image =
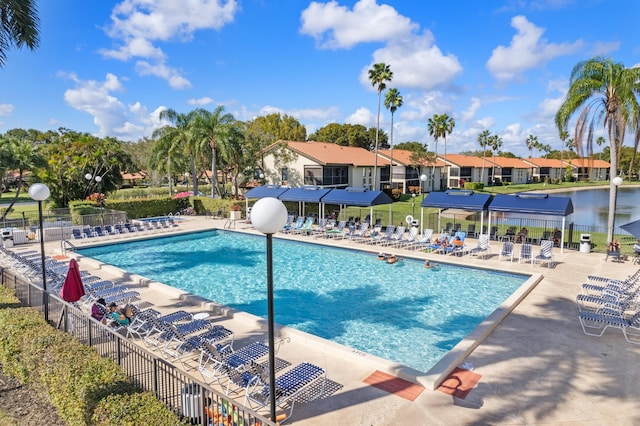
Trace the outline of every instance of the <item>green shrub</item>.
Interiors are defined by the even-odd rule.
[[[41,392],[52,402],[61,418],[70,425],[107,424],[97,423],[92,419],[96,413],[100,413],[99,418],[109,419],[110,424],[147,424],[160,425],[179,424],[178,419],[163,405],[152,396],[141,397],[138,389],[112,360],[102,357],[91,348],[83,345],[72,337],[47,325],[39,312],[30,308],[16,307],[19,303],[12,291],[0,285],[0,362],[5,373]],[[127,414],[130,408],[135,406],[140,413],[148,413],[142,422],[138,414]],[[114,399],[121,404],[113,403]]]

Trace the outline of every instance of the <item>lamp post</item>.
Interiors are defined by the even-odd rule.
[[[267,247],[267,260],[268,322],[269,374],[269,386],[270,408],[272,421],[276,422],[275,370],[275,352],[274,319],[273,284],[273,272],[272,235],[282,229],[286,222],[287,218],[287,210],[284,204],[278,199],[271,197],[266,197],[257,201],[253,206],[251,212],[251,220],[256,229],[266,235]]]
[[[615,191],[613,199],[614,200],[613,205],[613,221],[611,230],[608,236],[608,242],[612,242],[615,232],[615,218],[617,206],[617,202],[618,188],[623,182],[623,178],[617,176],[612,179],[611,183],[613,184],[613,190]]]
[[[412,196],[412,218],[415,214],[415,202],[416,194],[414,191],[411,196]]]
[[[90,196],[91,182],[93,179],[96,183],[96,185],[100,183],[102,179],[102,177],[98,175],[94,176],[92,174],[88,173],[84,176],[88,182],[86,192],[88,193],[85,195]]]
[[[39,220],[39,224],[41,256],[42,290],[43,288],[43,305],[45,322],[48,322],[48,300],[45,263],[44,240],[43,223],[42,202],[46,200],[50,195],[50,191],[48,187],[41,183],[36,183],[31,185],[28,191],[30,197],[34,200],[38,202]]]
[[[420,185],[421,190],[422,194],[422,198],[424,199],[425,190],[424,189],[424,183],[425,183],[427,179],[427,175],[426,174],[422,174],[420,177],[421,184]]]

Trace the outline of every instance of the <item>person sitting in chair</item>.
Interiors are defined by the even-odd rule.
[[[620,245],[618,241],[614,238],[607,246],[607,251],[611,253],[619,252],[620,250]]]
[[[556,227],[555,227],[552,233],[552,240],[554,243],[554,245],[560,246],[561,235],[562,235],[560,230]]]
[[[519,231],[518,236],[516,239],[516,242],[520,242],[525,243],[527,238],[528,232],[527,228],[525,227],[521,227],[523,228]]]

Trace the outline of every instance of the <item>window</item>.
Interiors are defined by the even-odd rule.
[[[348,186],[348,166],[326,166],[323,170],[323,185],[328,186]]]
[[[281,171],[281,180],[283,183],[288,182],[288,168],[282,168]]]
[[[322,178],[323,172],[322,167],[318,166],[304,166],[304,185],[314,185],[318,186],[323,185],[323,176]]]

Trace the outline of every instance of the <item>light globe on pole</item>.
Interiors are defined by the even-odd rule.
[[[101,176],[96,176],[95,179],[96,182],[99,183],[101,182],[102,178]]]
[[[273,271],[272,238],[273,234],[281,230],[284,226],[287,220],[288,212],[282,201],[272,197],[266,197],[257,201],[253,206],[251,212],[251,220],[256,229],[266,235],[267,239],[267,256],[268,324],[269,371],[269,388],[270,412],[272,421],[276,421],[275,369],[275,346],[273,284]]]
[[[615,176],[611,181],[613,185],[613,189],[615,192],[614,196],[613,211],[613,224],[610,235],[608,235],[608,239],[610,243],[613,239],[615,234],[615,217],[616,215],[617,203],[618,187],[623,183],[623,179],[619,176]]]
[[[90,180],[94,177],[89,173],[86,173],[88,174],[84,174],[86,175],[84,176],[86,180]]]
[[[35,183],[29,187],[28,193],[32,199],[38,202],[39,220],[39,234],[41,254],[41,268],[42,278],[43,302],[44,317],[46,322],[48,322],[48,299],[47,292],[46,271],[45,262],[44,239],[43,225],[42,202],[49,198],[50,194],[49,188],[45,185],[41,183]]]
[[[422,174],[420,177],[421,185],[420,184],[421,191],[423,195],[423,200],[424,198],[424,192],[425,194],[424,187],[424,183],[425,183],[427,179],[427,175],[426,174]]]

